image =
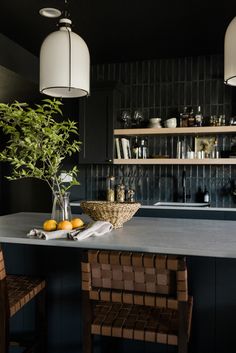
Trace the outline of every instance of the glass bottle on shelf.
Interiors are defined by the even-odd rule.
[[[211,115],[210,118],[210,126],[217,126],[218,124],[218,120],[216,115]]]
[[[194,127],[195,125],[195,118],[192,106],[191,108],[189,108],[188,123],[188,127]]]
[[[203,199],[204,203],[209,203],[210,201],[210,196],[208,190],[206,189],[206,185],[204,191],[204,197],[203,195],[204,201]]]
[[[180,127],[188,127],[188,120],[189,116],[188,109],[185,105],[183,113],[181,113],[180,120]]]
[[[201,110],[201,106],[198,106],[197,114],[195,116],[195,126],[200,127],[202,126],[203,120],[203,115]]]
[[[225,126],[226,124],[225,114],[223,114],[219,116],[220,124],[221,126]]]
[[[182,127],[182,119],[183,113],[180,113],[179,116],[179,127]]]
[[[196,193],[196,197],[195,201],[201,203],[204,201],[204,192],[201,187],[202,186],[199,186],[197,191]]]
[[[176,158],[179,159],[181,158],[182,154],[182,141],[178,140],[177,143],[176,154]]]
[[[142,137],[138,151],[138,158],[143,159],[149,158],[148,157],[148,152],[147,143],[145,139],[143,138]]]
[[[116,201],[115,200],[115,187],[114,189],[115,183],[115,177],[113,176],[107,178],[107,190],[106,195],[107,201],[112,202]]]
[[[216,137],[214,144],[213,149],[211,153],[211,158],[219,158],[220,156],[218,145],[218,140]]]
[[[139,158],[139,149],[140,145],[139,147],[138,137],[136,135],[135,140],[132,146],[132,158],[137,159]]]
[[[215,155],[216,157],[214,158],[220,158],[220,153],[218,143],[218,139],[216,139],[215,142]]]
[[[187,149],[186,142],[184,139],[181,143],[181,158],[184,159],[187,157]]]

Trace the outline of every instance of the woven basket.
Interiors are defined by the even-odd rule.
[[[141,204],[136,202],[128,202],[122,203],[103,201],[81,201],[80,205],[84,213],[90,216],[94,220],[99,220],[111,222],[114,228],[121,228],[126,221],[130,220],[135,213],[140,208]]]

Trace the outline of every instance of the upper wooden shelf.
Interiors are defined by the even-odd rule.
[[[169,164],[176,165],[235,165],[236,163],[236,158],[230,158],[208,159],[181,159],[173,158],[159,159],[154,159],[148,158],[150,159],[114,159],[113,164],[126,165],[139,165],[137,164],[146,165],[155,165],[153,164],[162,165],[171,165]]]
[[[177,135],[182,134],[186,135],[187,134],[192,134],[196,135],[201,134],[217,134],[232,133],[236,133],[236,126],[209,126],[205,127],[189,127],[183,128],[179,127],[175,128],[156,128],[124,129],[115,129],[114,132],[114,136],[121,136],[127,135],[125,136],[140,135],[155,135],[159,134],[162,135],[169,134],[173,134]]]

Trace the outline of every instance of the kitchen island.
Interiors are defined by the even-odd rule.
[[[100,237],[90,237],[82,241],[76,241],[65,239],[46,240],[34,239],[28,239],[27,234],[31,228],[41,228],[44,220],[49,218],[49,214],[35,213],[18,213],[0,217],[0,243],[9,243],[35,245],[79,248],[86,249],[98,249],[121,250],[162,253],[182,255],[232,258],[236,258],[236,244],[235,221],[187,219],[144,217],[134,217],[121,228],[117,229]],[[81,218],[88,222],[89,218],[82,214]]]
[[[35,213],[19,213],[0,217],[0,241],[3,245],[8,273],[42,274],[46,277],[48,284],[49,332],[49,351],[53,353],[61,353],[68,351],[72,353],[79,352],[83,339],[81,335],[81,287],[80,272],[81,250],[88,248],[139,251],[187,255],[190,293],[194,296],[193,325],[189,353],[229,353],[234,342],[234,327],[236,312],[235,300],[236,296],[236,285],[234,279],[236,271],[236,242],[235,221],[228,221],[185,219],[173,219],[149,217],[135,217],[121,228],[100,237],[91,237],[83,241],[61,240],[47,240],[29,239],[26,235],[29,230],[34,227],[40,227],[42,223],[50,215]],[[156,346],[151,344],[146,347],[139,341],[134,349],[136,353],[147,352],[151,353],[157,351]],[[110,346],[103,337],[94,351],[111,353]],[[121,351],[125,353],[131,351],[130,343],[124,344],[118,341],[114,353]],[[27,315],[12,323],[17,327],[19,320],[27,327]]]

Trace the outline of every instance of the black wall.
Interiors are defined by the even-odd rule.
[[[0,101],[6,103],[11,103],[15,100],[32,104],[41,101],[41,96],[38,89],[38,58],[5,36],[0,33],[0,44],[1,48],[0,57]],[[0,165],[0,213],[10,213],[24,210],[33,211],[48,210],[47,204],[50,197],[46,186],[35,180],[23,180],[11,182],[7,181],[5,177],[10,174],[9,166],[2,163]],[[0,148],[4,145],[4,138],[1,134]]]
[[[192,106],[196,112],[197,106],[201,105],[204,116],[218,115],[225,114],[227,123],[234,112],[234,89],[223,84],[223,57],[219,55],[211,55],[195,57],[184,57],[172,59],[162,59],[150,61],[97,65],[92,67],[92,81],[116,81],[123,84],[123,96],[120,109],[117,113],[116,127],[120,127],[120,117],[122,111],[127,110],[132,114],[137,109],[143,112],[146,122],[149,118],[159,116],[164,120],[182,111],[185,106]],[[73,198],[95,199],[104,197],[105,180],[108,175],[115,175],[117,183],[123,183],[134,188],[136,192],[136,199],[144,203],[152,203],[158,201],[172,201],[181,200],[182,188],[182,172],[186,169],[187,183],[187,192],[191,197],[188,201],[196,201],[198,188],[206,186],[210,193],[211,205],[215,207],[236,207],[235,197],[230,193],[236,179],[236,166],[201,166],[177,165],[153,166],[112,166],[94,164],[86,166],[79,166],[81,172],[80,177],[81,185],[79,190],[72,194]],[[149,139],[149,146],[152,153],[158,152],[162,154],[170,154],[171,146],[176,143],[173,138],[163,136]],[[221,150],[228,150],[233,142],[231,137],[224,136],[219,138]],[[192,138],[190,145],[195,144]]]
[[[11,103],[16,100],[20,102],[26,102],[32,107],[37,103],[41,103],[42,99],[48,98],[47,96],[40,94],[38,83],[38,59],[21,47],[4,36],[0,34],[0,44],[4,49],[0,54],[0,102]],[[44,212],[51,212],[52,204],[52,199],[51,192],[46,183],[35,179],[26,179],[9,181],[5,178],[11,174],[10,166],[6,163],[0,163],[0,214],[5,214],[23,211]],[[69,100],[64,99],[63,102],[63,110],[64,116],[66,116],[78,119],[78,101],[73,99]],[[70,160],[66,161],[65,166],[77,163],[77,156],[73,156]],[[1,135],[0,144],[1,149],[4,145],[5,137]]]
[[[91,77],[92,81],[114,81],[122,83],[123,91],[121,105],[117,112],[116,128],[120,126],[120,116],[122,111],[127,110],[132,114],[137,109],[143,112],[146,122],[151,117],[160,116],[163,120],[183,110],[184,106],[192,106],[196,110],[200,104],[205,116],[225,114],[228,122],[235,110],[234,88],[223,85],[223,57],[218,55],[209,55],[211,56],[187,57],[138,62],[97,65],[92,67]],[[187,193],[191,195],[189,201],[196,201],[198,188],[206,186],[210,193],[211,205],[218,207],[236,207],[236,200],[231,191],[236,179],[236,166],[201,166],[177,165],[155,166],[121,166],[92,164],[85,166],[79,165],[80,172],[79,177],[81,185],[71,189],[71,199],[96,199],[105,197],[106,179],[108,175],[115,175],[117,183],[125,183],[126,187],[134,187],[136,194],[136,199],[142,202],[151,204],[158,201],[181,201],[182,189],[182,172],[186,169],[187,185]],[[50,211],[51,203],[50,191],[44,185],[31,180],[11,185],[8,181],[4,186],[4,213],[35,210],[44,211]],[[174,138],[162,136],[158,138],[152,137],[149,141],[149,146],[153,153],[167,154],[175,143]],[[78,100],[64,100],[65,105],[64,110],[66,116],[79,120]],[[232,143],[231,137],[224,136],[219,138],[221,149],[228,149]],[[77,156],[67,160],[65,165],[69,167],[77,163]],[[35,99],[33,89],[28,101],[32,101],[43,99],[42,95]],[[3,170],[2,174],[5,175],[7,171]],[[19,96],[19,100],[26,98]],[[21,196],[26,195],[25,199]]]

